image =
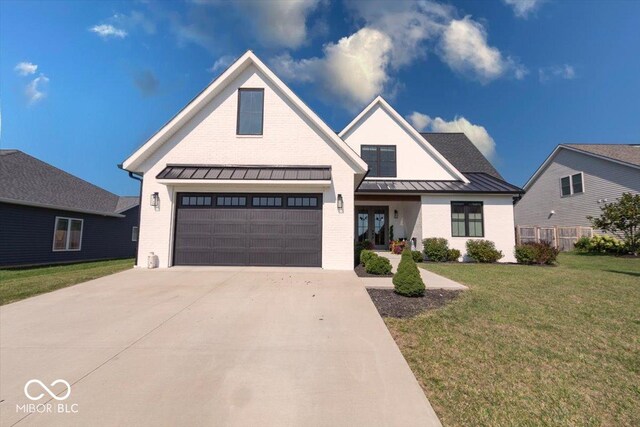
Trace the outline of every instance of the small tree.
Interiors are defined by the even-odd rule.
[[[614,234],[621,233],[624,237],[628,250],[636,255],[640,249],[640,194],[623,193],[621,197],[615,202],[609,203],[605,203],[601,208],[602,212],[600,217],[596,218],[589,216],[587,217],[591,222],[595,228]]]

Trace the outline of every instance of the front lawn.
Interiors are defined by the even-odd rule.
[[[422,267],[467,285],[471,289],[443,308],[406,319],[386,318],[386,323],[440,418],[445,426],[487,425],[491,426],[538,425],[640,425],[640,260],[600,256],[560,254],[558,267],[544,267],[509,265],[448,264],[427,264]]]
[[[125,270],[133,267],[133,259],[102,261],[59,266],[43,267],[14,270],[0,270],[0,305],[6,304],[40,294],[48,292]]]

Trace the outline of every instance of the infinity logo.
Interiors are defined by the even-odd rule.
[[[33,383],[39,384],[45,392],[49,394],[52,398],[59,401],[67,399],[71,393],[71,388],[70,384],[66,381],[62,379],[57,379],[49,385],[53,388],[56,385],[60,383],[64,384],[67,388],[66,393],[62,396],[58,396],[49,388],[41,381],[37,379],[32,379],[25,384],[24,389],[24,393],[26,397],[33,401],[41,399],[44,395],[44,393],[40,393],[39,395],[35,396],[31,395],[28,390],[29,386]]]

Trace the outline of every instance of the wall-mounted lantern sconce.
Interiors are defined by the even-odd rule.
[[[343,197],[342,194],[338,194],[337,199],[337,207],[339,211],[343,211],[344,205]]]
[[[398,217],[398,210],[394,210],[394,218],[397,219]]]
[[[157,192],[155,192],[151,194],[150,201],[150,205],[156,208],[159,206],[159,193]]]

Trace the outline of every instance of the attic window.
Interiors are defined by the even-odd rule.
[[[367,164],[369,168],[369,177],[397,177],[396,154],[396,146],[390,145],[361,145],[361,157]]]
[[[583,172],[560,178],[561,188],[561,196],[564,197],[576,194],[584,193],[583,178]]]
[[[237,135],[263,135],[264,93],[264,89],[253,89],[241,88],[238,92],[237,130]]]

